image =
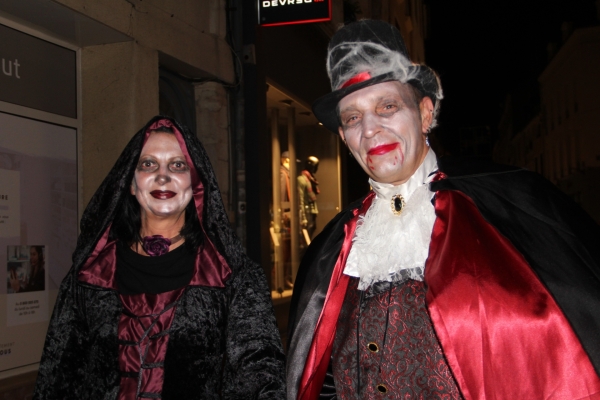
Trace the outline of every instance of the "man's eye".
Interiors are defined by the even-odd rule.
[[[395,104],[386,104],[381,108],[382,112],[387,113],[395,111],[397,109],[397,105]]]
[[[347,117],[345,121],[346,125],[351,125],[355,123],[359,119],[357,115],[354,115]]]

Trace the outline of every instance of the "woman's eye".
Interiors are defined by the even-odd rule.
[[[140,162],[138,169],[140,169],[146,171],[152,170],[156,168],[156,165],[154,161],[150,160],[144,160]]]
[[[171,164],[171,169],[174,171],[186,171],[188,170],[187,165],[184,161],[176,161]]]

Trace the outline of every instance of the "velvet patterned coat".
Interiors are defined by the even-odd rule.
[[[230,227],[222,202],[213,170],[203,147],[194,135],[175,121],[165,117],[155,117],[134,136],[86,208],[81,223],[81,231],[73,258],[73,265],[61,285],[48,330],[34,395],[34,399],[117,399],[120,383],[118,331],[123,307],[115,283],[115,242],[109,238],[110,225],[124,196],[129,195],[129,189],[143,144],[151,127],[165,125],[173,128],[192,171],[193,199],[206,237],[196,256],[194,277],[179,299],[169,331],[169,339],[164,360],[164,380],[161,399],[285,399],[284,358],[266,280],[262,268],[247,257],[242,246]]]
[[[600,227],[565,195],[536,174],[520,169],[497,166],[473,166],[442,157],[438,162],[440,170],[430,187],[433,192],[436,217],[425,271],[426,305],[442,350],[463,397],[467,399],[535,399],[600,398],[600,232]],[[311,243],[301,264],[295,284],[289,322],[287,379],[289,400],[336,399],[336,389],[331,372],[330,359],[338,320],[350,279],[343,272],[358,217],[366,212],[373,197],[371,193],[336,216]]]

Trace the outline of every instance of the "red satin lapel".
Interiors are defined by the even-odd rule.
[[[103,235],[96,245],[94,250],[78,274],[78,280],[84,282],[97,286],[115,290],[117,290],[116,279],[115,275],[116,271],[116,241],[108,241],[110,226]],[[207,236],[205,245],[200,247],[197,254],[195,262],[194,273],[189,285],[194,286],[224,287],[225,283],[231,272],[228,266],[209,240]]]
[[[482,218],[475,205],[469,198],[458,192],[445,191],[436,193],[436,218],[425,273],[425,280],[428,286],[427,301],[432,320],[450,366],[465,399],[571,399],[596,398],[600,392],[600,381],[574,332],[550,293],[540,281],[523,257],[506,238]]]
[[[117,290],[115,275],[116,245],[116,241],[109,241],[108,238],[110,230],[110,226],[104,231],[103,235],[96,245],[92,253],[78,274],[78,280],[84,282],[94,285],[110,289]]]
[[[360,209],[355,210],[353,218],[347,222],[344,228],[345,236],[341,251],[334,268],[322,311],[316,326],[312,342],[305,365],[298,392],[298,400],[312,400],[317,399],[321,390],[328,367],[339,314],[344,300],[349,280],[348,276],[343,274],[344,267],[350,250],[358,216],[364,214],[370,206],[375,192],[371,192],[365,199]]]

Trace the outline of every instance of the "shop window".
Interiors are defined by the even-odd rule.
[[[287,298],[291,294],[299,264],[309,244],[322,229],[341,209],[341,194],[339,144],[339,137],[319,125],[310,111],[288,99],[278,99],[283,93],[271,87],[268,93],[268,103],[272,104],[269,115],[269,122],[272,147],[272,190],[270,234],[271,238],[272,263],[271,289],[274,300]]]

